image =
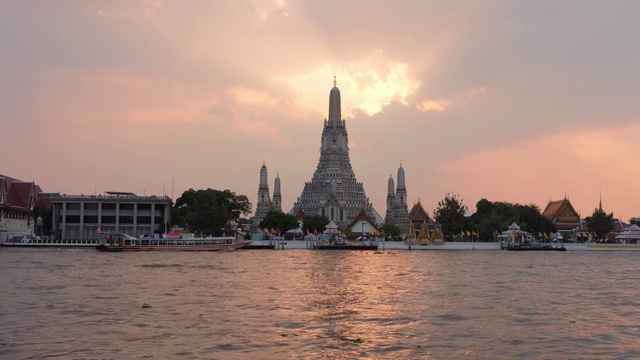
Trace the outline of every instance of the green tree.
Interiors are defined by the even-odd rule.
[[[322,233],[326,228],[330,221],[327,217],[319,215],[312,215],[310,216],[306,216],[303,222],[302,229],[303,233],[306,234],[307,230],[311,233],[318,232],[318,234]]]
[[[539,208],[533,204],[525,205],[513,204],[506,202],[491,202],[486,199],[481,199],[476,206],[476,212],[472,215],[471,220],[477,228],[481,241],[489,241],[493,238],[494,233],[499,233],[505,230],[514,222],[523,230],[536,234],[540,232],[546,232],[555,231],[555,225],[548,219],[542,215]]]
[[[451,240],[465,228],[470,228],[470,224],[468,220],[465,216],[465,212],[466,208],[463,203],[463,200],[458,198],[457,194],[451,194],[447,193],[444,199],[439,202],[437,207],[434,211],[434,218],[437,223],[441,224],[443,233],[445,240]]]
[[[299,224],[297,219],[293,215],[287,214],[281,211],[275,210],[270,210],[265,216],[259,225],[261,229],[267,228],[268,229],[274,229],[278,231],[283,234],[292,229],[297,229]]]
[[[401,239],[401,228],[394,224],[388,223],[386,223],[381,226],[381,230],[385,235],[385,239],[389,241],[389,240],[394,241],[400,241]]]
[[[181,226],[195,233],[220,235],[224,229],[228,229],[230,221],[237,221],[242,214],[246,215],[250,213],[252,206],[247,197],[243,195],[238,195],[228,190],[221,191],[212,189],[198,190],[189,189],[182,194],[176,201],[175,205],[172,210],[172,220],[174,224]]]
[[[519,215],[519,222],[521,229],[529,232],[535,235],[539,233],[555,232],[555,226],[551,220],[543,216],[538,206],[534,204],[524,205],[515,204],[515,206]]]
[[[591,216],[585,219],[590,231],[595,233],[598,239],[604,239],[607,233],[611,232],[614,228],[615,224],[613,213],[607,214],[602,210],[596,208]]]

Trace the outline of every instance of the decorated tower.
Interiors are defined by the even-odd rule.
[[[280,181],[279,174],[277,174],[274,184],[273,206],[274,211],[275,210],[282,211],[282,204],[281,206],[282,201]]]
[[[289,214],[296,214],[302,210],[306,216],[315,215],[325,216],[340,227],[346,227],[364,208],[365,214],[378,223],[382,223],[383,219],[374,209],[366,194],[362,183],[357,181],[351,165],[349,156],[348,137],[346,126],[346,120],[341,119],[341,96],[334,76],[334,85],[330,92],[329,99],[329,118],[324,120],[320,151],[320,157],[317,168],[313,175],[311,181],[305,183],[302,193]]]
[[[252,220],[252,226],[254,229],[259,228],[259,224],[266,215],[272,208],[272,204],[269,192],[267,172],[267,168],[265,163],[263,160],[263,164],[260,170],[260,181],[258,191],[258,199],[255,214]]]

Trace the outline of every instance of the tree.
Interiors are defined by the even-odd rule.
[[[386,223],[381,226],[381,231],[385,234],[385,238],[386,240],[397,241],[401,240],[401,228],[394,224],[388,223]]]
[[[330,221],[327,217],[319,215],[313,215],[309,216],[306,216],[303,222],[302,230],[305,235],[308,230],[310,233],[314,233],[316,231],[321,234],[326,228]]]
[[[607,214],[601,209],[595,209],[591,217],[588,217],[585,219],[590,231],[595,233],[598,239],[604,239],[607,233],[611,232],[615,226],[615,222],[613,217],[613,213]]]
[[[293,215],[287,214],[281,211],[275,210],[270,210],[265,216],[259,225],[261,229],[274,229],[280,231],[281,234],[284,234],[288,231],[292,229],[297,229],[299,224],[297,219]]]
[[[247,197],[243,195],[238,195],[228,190],[221,191],[212,189],[198,190],[189,189],[182,194],[176,201],[176,203],[172,210],[172,219],[173,223],[196,233],[219,235],[223,229],[228,229],[230,222],[238,220],[242,214],[246,215],[250,213],[252,206]]]
[[[506,202],[491,202],[485,199],[481,199],[476,206],[476,212],[472,215],[471,220],[477,228],[481,240],[485,241],[493,239],[493,233],[499,233],[505,230],[514,222],[523,230],[536,234],[542,232],[548,232],[555,231],[555,226],[552,221],[543,216],[537,206],[533,204],[525,205],[513,204]]]
[[[450,240],[452,239],[465,228],[469,228],[470,224],[468,220],[465,216],[466,207],[462,204],[462,199],[458,199],[458,195],[447,193],[444,199],[439,202],[437,207],[434,211],[434,218],[437,223],[441,224],[443,233],[445,240]]]

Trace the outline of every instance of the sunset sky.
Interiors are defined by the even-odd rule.
[[[582,217],[591,215],[601,196],[604,209],[624,221],[640,215],[639,167],[640,143],[640,1],[627,1],[205,1],[4,1],[0,2],[0,135],[0,174],[39,184],[45,192],[72,194],[100,194],[106,191],[129,191],[141,195],[172,195],[175,200],[185,189],[227,189],[247,196],[256,208],[260,166],[267,162],[271,195],[276,174],[281,175],[283,210],[289,211],[318,165],[320,138],[335,74],[342,98],[342,115],[346,118],[352,167],[377,211],[384,216],[389,173],[395,178],[400,162],[405,170],[409,207],[419,199],[430,213],[448,193],[457,194],[473,213],[478,199],[544,206],[550,201],[568,197]]]

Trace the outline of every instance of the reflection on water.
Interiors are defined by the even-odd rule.
[[[0,249],[0,359],[49,358],[188,358],[201,359],[364,358],[379,359],[470,358],[474,359],[515,358],[640,358],[640,326],[637,266],[637,252],[615,252],[522,253],[494,251],[400,251],[383,253],[297,250],[186,254],[108,254],[85,250]]]

